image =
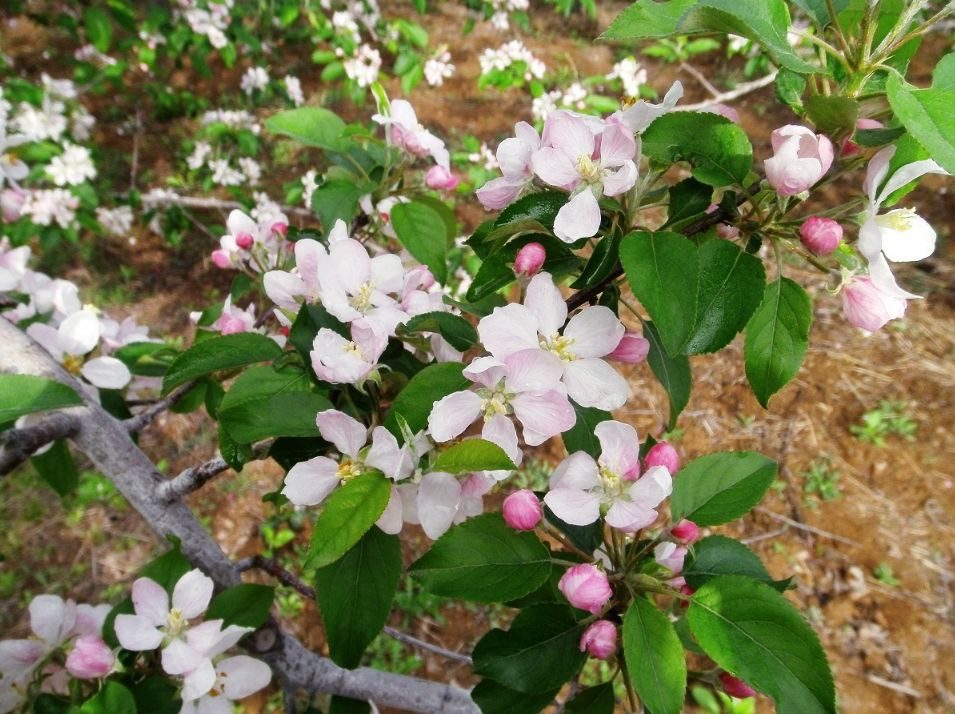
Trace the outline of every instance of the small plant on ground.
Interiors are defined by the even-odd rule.
[[[894,400],[880,400],[878,407],[867,412],[863,415],[861,423],[850,427],[850,431],[861,441],[880,447],[885,447],[887,436],[898,436],[908,441],[914,441],[918,426],[909,406],[903,402]]]
[[[804,494],[804,504],[810,508],[817,508],[820,500],[825,501],[830,501],[838,499],[843,495],[839,483],[842,475],[834,467],[828,457],[822,457],[813,461],[809,468],[804,474],[803,490]]]

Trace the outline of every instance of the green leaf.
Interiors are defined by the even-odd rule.
[[[71,388],[54,380],[29,375],[11,374],[0,374],[0,424],[14,421],[22,416],[40,411],[50,410],[83,404],[82,400]]]
[[[801,59],[786,39],[791,23],[790,15],[784,0],[699,0],[680,20],[678,28],[681,32],[701,32],[714,31],[736,34],[753,40],[760,44],[776,63],[792,71],[805,74],[819,73],[828,74],[826,70],[808,63]]]
[[[807,12],[820,27],[824,27],[831,23],[832,20],[826,0],[793,0],[795,4]],[[849,0],[833,0],[832,4],[837,14],[845,9],[849,4]]]
[[[220,422],[217,429],[217,436],[220,454],[225,462],[235,471],[240,472],[248,461],[252,460],[253,454],[251,444],[247,443],[240,443],[231,436]]]
[[[326,397],[312,391],[312,384],[307,373],[300,369],[286,367],[282,370],[276,370],[271,366],[254,366],[241,373],[218,406],[217,416],[222,427],[239,443],[250,443],[271,436],[311,437],[320,435],[315,420],[319,412],[331,409],[332,405]]]
[[[106,53],[109,51],[112,39],[112,28],[109,13],[101,7],[87,7],[83,12],[84,26],[88,40],[99,52]]]
[[[371,710],[370,704],[366,701],[360,700],[335,695],[331,697],[328,714],[370,714]]]
[[[675,231],[703,215],[712,202],[713,191],[711,187],[692,178],[688,178],[675,184],[669,188],[668,215],[665,227]]]
[[[739,576],[722,576],[712,580],[694,594],[687,616],[692,631],[703,649],[717,664],[773,699],[779,714],[835,714],[835,689],[825,653],[815,633],[802,615],[781,595],[765,584]]]
[[[398,327],[397,332],[399,336],[421,332],[435,333],[439,334],[453,347],[457,350],[463,352],[474,346],[478,340],[478,335],[474,327],[465,318],[446,312],[431,312],[417,315]]]
[[[686,356],[681,354],[671,357],[666,353],[654,323],[647,321],[644,325],[643,335],[650,344],[647,361],[654,375],[663,387],[667,394],[669,403],[668,429],[673,429],[680,414],[688,403],[692,387],[692,374],[689,360]]]
[[[336,150],[340,148],[340,140],[345,128],[345,122],[332,111],[319,107],[303,107],[277,113],[266,120],[265,125],[270,132],[291,137],[308,146]]]
[[[409,573],[423,584],[427,590],[437,595],[481,602],[500,602],[513,600],[534,591],[549,577],[551,567],[549,551],[532,532],[520,532],[506,526],[500,513],[489,513],[469,520],[452,528],[435,542],[431,548],[409,568]]]
[[[308,567],[320,568],[336,561],[355,545],[374,524],[385,510],[391,494],[391,481],[378,471],[369,471],[350,480],[331,494],[324,503],[324,508],[316,520],[306,561]]]
[[[168,394],[173,388],[194,379],[216,371],[233,369],[250,364],[274,360],[282,355],[282,350],[272,339],[257,333],[246,332],[212,337],[197,343],[176,358],[169,368],[163,380],[163,394]]]
[[[600,39],[642,39],[666,37],[676,33],[680,20],[687,11],[696,4],[699,0],[671,0],[667,2],[659,2],[655,0],[638,0],[617,16],[605,32],[601,34]]]
[[[955,106],[955,89],[936,87],[929,89],[918,89],[891,74],[887,82],[887,93],[890,104],[897,117],[905,127],[943,168],[950,173],[955,173],[955,116],[952,112],[952,106]]]
[[[106,681],[103,687],[95,696],[83,703],[79,710],[83,714],[136,714],[137,710],[134,697],[126,687],[114,681]]]
[[[691,164],[693,177],[704,184],[717,187],[743,183],[752,166],[752,147],[745,132],[733,122],[721,116],[705,112],[680,111],[664,115],[655,120],[643,134],[643,152],[653,160],[668,165],[684,160]]]
[[[626,612],[623,623],[623,646],[628,669],[634,688],[646,707],[655,714],[680,714],[683,710],[687,681],[686,663],[682,644],[669,618],[650,601],[642,597],[636,597]]]
[[[398,425],[398,416],[404,419],[413,434],[427,427],[427,420],[435,402],[452,393],[466,389],[471,385],[470,381],[462,375],[463,365],[456,362],[435,363],[426,367],[413,377],[395,399],[384,424],[398,439],[402,439],[401,431]]]
[[[323,230],[327,233],[332,230],[338,219],[350,224],[357,210],[359,198],[368,191],[362,186],[358,185],[353,181],[337,180],[324,182],[312,195],[311,208],[318,216]]]
[[[478,704],[482,714],[538,714],[554,701],[559,689],[539,694],[529,695],[509,688],[490,679],[485,679],[472,689],[471,696],[474,702]]]
[[[426,265],[439,283],[444,284],[447,280],[447,260],[448,238],[444,221],[441,215],[430,206],[420,202],[413,201],[406,203],[398,203],[391,209],[391,224],[401,243],[417,260]]]
[[[761,260],[729,241],[715,239],[706,242],[699,247],[698,254],[700,268],[697,321],[692,334],[683,349],[687,354],[714,353],[729,344],[738,332],[743,329],[760,303],[765,287],[765,271]]]
[[[58,440],[45,452],[31,457],[31,463],[43,479],[61,498],[65,497],[75,491],[79,483],[79,474],[69,450],[69,448],[64,440]]]
[[[567,194],[557,191],[546,191],[530,194],[519,199],[503,209],[493,224],[497,229],[520,224],[535,223],[552,232],[555,219],[558,212],[567,202]]]
[[[693,330],[697,311],[697,288],[699,280],[699,261],[697,247],[688,239],[680,234],[665,232],[634,232],[625,236],[620,248],[620,260],[632,290],[651,317],[668,354],[677,355]]]
[[[796,111],[801,112],[803,104],[802,97],[806,89],[807,81],[804,75],[783,68],[779,70],[775,82],[776,95],[779,100]]]
[[[674,487],[670,502],[673,522],[686,518],[701,526],[717,525],[731,521],[745,514],[758,503],[776,476],[776,463],[763,455],[752,452],[718,452],[693,460],[680,469],[674,480]]]
[[[859,116],[859,105],[856,100],[843,96],[835,96],[813,95],[806,101],[806,109],[810,119],[818,130],[826,134],[831,134],[846,131],[850,132],[854,130]]]
[[[932,75],[932,88],[937,89],[955,91],[955,51],[941,58],[933,70]]]
[[[681,574],[685,577],[689,585],[697,590],[715,577],[723,575],[734,575],[748,577],[763,582],[781,592],[788,588],[790,580],[776,581],[772,579],[758,556],[740,541],[720,535],[713,535],[698,541],[693,547]]]
[[[781,278],[767,285],[761,303],[747,325],[744,350],[746,376],[759,403],[765,408],[770,398],[793,378],[801,366],[809,341],[809,334],[813,318],[811,299],[801,286],[788,278]]]
[[[562,434],[564,445],[568,455],[581,450],[597,459],[601,452],[601,447],[595,435],[594,430],[597,424],[612,419],[612,415],[608,412],[595,408],[581,406],[570,400],[576,414],[576,421],[573,427]]]
[[[467,439],[441,452],[430,468],[434,471],[458,474],[479,471],[513,470],[517,468],[501,447],[494,443],[481,439]]]
[[[222,619],[226,626],[235,624],[239,626],[257,628],[264,624],[268,618],[276,590],[272,587],[258,584],[243,583],[226,589],[216,595],[212,600],[205,616],[206,620]]]
[[[574,289],[579,290],[588,288],[597,285],[603,280],[617,267],[621,237],[617,232],[605,236],[599,240],[578,279],[570,286]]]
[[[138,714],[178,714],[182,707],[182,700],[178,697],[176,686],[165,676],[154,674],[135,682],[131,687],[131,691],[135,700]]]
[[[365,650],[377,636],[386,622],[396,590],[402,566],[401,544],[397,536],[387,535],[374,526],[341,559],[315,572],[317,600],[320,606],[332,660],[340,666],[351,669],[359,665]]]
[[[528,694],[543,694],[561,686],[573,677],[585,661],[585,654],[580,651],[579,642],[585,626],[577,621],[571,608],[555,604],[543,604],[526,608],[516,616],[508,630],[492,629],[476,645],[472,655],[475,674],[492,679],[510,688]]]
[[[566,705],[565,710],[566,714],[614,714],[616,704],[612,680],[596,686],[581,690]]]

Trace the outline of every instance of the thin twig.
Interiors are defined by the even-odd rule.
[[[182,385],[171,392],[167,397],[155,402],[138,414],[123,421],[123,424],[130,433],[137,433],[141,431],[163,412],[170,408],[183,398],[195,385],[195,379]]]
[[[160,499],[167,503],[174,501],[198,490],[219,474],[229,469],[230,465],[222,457],[216,457],[202,464],[185,469],[176,476],[159,484],[157,491]],[[269,439],[252,446],[252,459],[260,459],[266,456],[274,440]]]
[[[786,525],[779,529],[746,538],[740,540],[741,543],[748,545],[773,538],[785,534],[789,529],[789,525]]]
[[[472,666],[473,662],[470,656],[460,653],[451,651],[402,632],[390,626],[385,626],[382,631],[389,636],[399,641],[417,648],[425,650],[441,656],[448,659]]]
[[[714,98],[719,97],[721,93],[699,70],[685,62],[680,63],[680,69],[684,70],[696,79]]]
[[[244,209],[244,205],[236,201],[200,197],[184,196],[172,193],[165,193],[157,195],[146,194],[142,198],[143,205],[148,207],[171,206],[200,209],[221,210]],[[281,205],[282,212],[291,214],[312,217],[313,213],[307,209],[293,206]]]
[[[857,546],[860,544],[853,540],[837,534],[799,522],[786,516],[776,513],[764,507],[756,507],[754,510],[767,516],[773,519],[803,531],[810,533],[852,546]]]
[[[775,70],[764,77],[737,85],[733,90],[718,93],[710,99],[695,104],[683,105],[675,107],[675,111],[697,111],[711,107],[717,104],[722,104],[734,100],[772,84],[775,80],[778,71]]]
[[[914,698],[922,698],[924,695],[918,690],[891,681],[874,674],[870,673],[866,675],[866,679],[874,684]]]
[[[0,436],[0,475],[5,475],[24,462],[43,447],[59,439],[71,437],[79,430],[80,424],[76,416],[60,412],[55,412],[32,426],[10,430]]]

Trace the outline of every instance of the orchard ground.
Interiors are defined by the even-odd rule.
[[[955,495],[955,246],[950,239],[955,221],[945,184],[931,176],[911,200],[939,232],[940,248],[933,258],[901,272],[904,282],[927,300],[911,304],[907,318],[870,337],[854,330],[841,319],[839,301],[826,295],[818,273],[800,276],[816,300],[813,344],[800,374],[762,411],[744,382],[741,338],[721,356],[693,358],[696,388],[671,440],[686,460],[720,448],[754,449],[780,461],[780,480],[754,515],[725,528],[759,552],[776,578],[795,574],[797,588],[789,594],[818,629],[833,665],[843,712],[955,712]],[[83,601],[115,598],[160,546],[136,515],[101,479],[86,473],[80,492],[63,503],[25,471],[0,484],[0,632],[23,633],[25,606],[34,594],[53,591]],[[188,311],[225,295],[231,278],[207,262],[213,241],[197,229],[177,252],[144,228],[133,246],[118,240],[98,246],[92,262],[69,267],[69,278],[94,289],[116,315],[128,310],[157,334],[189,335]],[[447,3],[423,20],[435,41],[450,44],[459,70],[441,89],[418,88],[411,96],[423,123],[448,139],[471,133],[493,146],[530,112],[527,94],[477,91],[479,49],[501,42],[501,36],[481,22],[470,36],[459,37],[465,9]],[[308,528],[268,519],[274,510],[260,497],[279,488],[283,472],[275,465],[258,462],[237,475],[228,471],[192,500],[217,540],[236,559],[273,547],[280,554],[307,543]],[[409,581],[390,624],[445,648],[465,652],[488,627],[508,621],[507,609],[447,607],[438,599],[422,595]],[[596,24],[579,17],[564,20],[550,11],[532,14],[535,30],[524,42],[551,66],[576,67],[582,75],[608,72],[614,60],[611,48],[587,43],[624,5],[602,6]],[[141,438],[144,447],[170,475],[212,456],[215,427],[196,414],[166,414]],[[468,686],[473,682],[467,667],[381,636],[369,656],[368,663]],[[633,398],[617,417],[658,438],[665,428],[665,397],[645,364],[628,370]],[[158,185],[171,170],[166,152],[192,129],[187,121],[146,127],[136,139],[143,185]],[[734,103],[762,159],[767,153],[769,132],[793,118],[772,102],[771,87]],[[281,618],[312,647],[324,647],[321,622],[314,607],[287,592],[280,603]],[[14,33],[5,26],[2,44],[19,61],[41,65],[42,32],[22,23]],[[647,61],[650,83],[661,93],[676,78],[685,82],[688,103],[707,99],[706,91],[685,69]],[[721,89],[742,80],[741,63],[712,52],[690,61]],[[934,34],[922,47],[913,81],[927,81],[926,67],[946,49],[944,36]],[[192,87],[214,101],[222,86],[237,89],[243,67]],[[868,415],[915,437],[889,433],[881,446],[870,442],[880,435],[878,427],[852,431]],[[460,208],[459,217],[469,229],[485,217],[478,203]],[[825,199],[834,203],[860,188],[837,183],[826,191]],[[132,143],[101,120],[98,139]],[[542,485],[548,469],[541,463],[526,475],[531,485]],[[343,105],[333,108],[354,119],[371,111]],[[317,77],[302,76],[307,95],[318,94]],[[246,709],[270,711],[266,694]],[[132,277],[120,277],[115,265],[132,266]],[[294,174],[271,176],[276,186]],[[295,534],[295,541],[279,546],[286,533]],[[760,700],[757,711],[771,711],[770,703]],[[177,81],[194,81],[186,72]]]

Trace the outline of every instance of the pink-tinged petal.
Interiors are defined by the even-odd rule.
[[[829,138],[820,134],[818,137],[818,142],[815,148],[817,156],[821,165],[821,174],[825,175],[831,167],[834,160],[835,154],[834,146]]]
[[[462,433],[477,419],[481,412],[483,401],[478,395],[470,391],[460,391],[446,396],[436,402],[433,407],[428,419],[428,429],[435,442],[444,442],[455,438]]]
[[[580,176],[575,164],[571,157],[561,150],[545,146],[534,153],[531,162],[534,173],[543,181],[548,184],[566,190],[572,190],[580,180]]]
[[[614,473],[620,476],[639,474],[640,464],[640,442],[636,431],[631,425],[612,420],[602,422],[597,425],[594,432],[601,446],[600,463]]]
[[[310,239],[301,239],[296,241],[294,249],[295,257],[295,263],[298,274],[313,296],[317,296],[317,292],[319,288],[319,270],[323,261],[327,260],[328,254],[324,246],[316,240]]]
[[[205,653],[210,659],[226,651],[235,645],[247,634],[253,631],[253,628],[234,625],[229,625],[220,631],[214,642],[211,643]],[[221,627],[222,620],[216,620],[212,621]]]
[[[104,622],[112,608],[107,604],[102,604],[94,606],[86,604],[78,604],[76,610],[76,619],[72,634],[81,635],[90,635],[101,636]]]
[[[497,160],[502,173],[505,178],[521,181],[527,176],[532,152],[536,148],[518,138],[508,138],[501,142],[498,147],[496,153]]]
[[[323,438],[332,443],[341,454],[356,458],[360,449],[364,447],[367,439],[367,430],[365,426],[352,417],[338,410],[331,409],[319,413],[316,418],[316,423]]]
[[[821,178],[821,165],[817,159],[805,158],[796,158],[794,151],[777,154],[764,162],[764,167],[768,181],[781,196],[792,196],[807,190]]]
[[[414,460],[410,450],[399,446],[397,440],[392,433],[382,426],[378,426],[373,430],[371,447],[364,460],[367,465],[381,471],[385,476],[394,480],[400,480],[408,477],[414,471]]]
[[[390,116],[391,120],[401,125],[410,129],[414,129],[418,127],[418,122],[414,108],[407,100],[401,99],[397,99],[390,102]]]
[[[461,496],[454,520],[455,523],[461,523],[467,519],[481,515],[484,511],[483,497],[491,490],[497,481],[486,473],[472,473],[467,476],[461,484]]]
[[[376,289],[384,293],[400,293],[403,287],[405,272],[399,256],[394,254],[384,254],[371,259],[371,277]]]
[[[180,639],[174,639],[163,649],[161,658],[163,671],[171,675],[183,675],[194,671],[207,657],[202,653]]]
[[[419,525],[417,506],[417,501],[418,485],[413,483],[406,483],[397,486],[398,493],[401,500],[402,515],[404,522],[415,525]]]
[[[815,135],[813,131],[807,127],[799,125],[786,125],[775,130],[771,134],[771,143],[774,153],[779,152],[782,147],[788,142],[799,144],[799,141],[806,140],[815,141]],[[792,142],[793,139],[797,139],[798,141]]]
[[[586,491],[595,488],[600,482],[597,464],[591,456],[585,452],[578,451],[565,458],[554,470],[550,478],[549,485],[551,489],[563,489],[567,488]]]
[[[275,270],[264,273],[263,282],[264,289],[269,298],[279,307],[291,310],[297,310],[299,306],[297,298],[306,294],[306,285],[300,276],[289,272]]]
[[[519,304],[511,303],[502,307],[495,308],[491,314],[484,317],[479,321],[477,329],[481,343],[496,359],[502,360],[514,353],[523,350],[539,348],[538,328],[536,319],[528,308]]]
[[[417,510],[420,523],[427,536],[432,539],[436,539],[445,533],[452,524],[456,513],[461,494],[461,487],[456,478],[450,474],[439,472],[424,474],[418,488]]]
[[[638,135],[646,130],[655,119],[671,111],[683,96],[683,87],[681,82],[675,81],[665,95],[664,100],[659,104],[651,104],[643,100],[638,101],[631,107],[620,114],[619,119],[620,123]]]
[[[185,641],[187,645],[198,653],[205,656],[212,657],[211,651],[218,643],[222,635],[222,620],[210,620],[198,624],[188,629],[185,634]]]
[[[62,361],[63,355],[63,350],[60,345],[59,339],[59,335],[56,329],[49,325],[43,323],[35,322],[26,327],[26,333],[42,347],[57,361]]]
[[[546,352],[539,349],[527,349],[510,355],[505,361],[506,379],[505,384],[508,392],[516,393],[549,391],[558,389],[561,378],[564,371],[564,364],[557,356],[550,352]]]
[[[533,277],[527,287],[524,304],[536,319],[538,329],[545,337],[549,337],[557,333],[563,327],[567,317],[567,306],[550,273],[542,272]]]
[[[363,381],[373,368],[380,353],[369,355],[355,342],[350,342],[330,329],[322,327],[316,336],[310,356],[313,368],[320,379],[333,383],[357,383]]]
[[[518,395],[511,401],[516,417],[522,424],[524,441],[530,446],[538,446],[548,439],[573,427],[576,421],[576,415],[566,396],[562,393],[555,390],[544,392],[526,392]]]
[[[474,359],[471,363],[464,368],[463,375],[468,379],[484,387],[493,388],[505,377],[505,370],[504,363],[493,357],[486,356]]]
[[[240,210],[235,209],[228,215],[226,227],[231,236],[236,236],[244,234],[256,236],[258,232],[258,225],[253,219]]]
[[[384,532],[388,534],[397,534],[401,532],[403,525],[403,515],[402,500],[397,487],[393,486],[391,492],[388,502],[385,509],[382,514],[376,522],[376,526]]]
[[[581,358],[596,357],[602,357],[611,353],[619,344],[625,332],[625,328],[613,311],[604,306],[589,306],[571,318],[564,332],[564,336],[574,341],[570,348],[574,355]]]
[[[556,236],[564,242],[571,243],[579,239],[591,237],[596,234],[600,227],[601,215],[597,199],[589,188],[585,188],[574,196],[559,210],[554,223],[554,231]]]
[[[658,518],[658,512],[644,507],[636,503],[618,500],[610,508],[604,518],[608,525],[624,532],[631,533],[650,525]]]
[[[615,167],[622,166],[627,162],[632,163],[636,150],[636,145],[633,134],[619,125],[612,124],[607,126],[601,136],[600,153],[601,165],[605,167]]]
[[[270,683],[272,675],[269,666],[258,659],[244,655],[238,655],[224,660],[216,667],[217,671],[223,682],[225,696],[230,700],[238,700],[243,699],[264,688]]]
[[[164,636],[149,620],[139,615],[120,614],[115,618],[114,627],[118,641],[123,648],[130,651],[150,651],[156,649],[162,644]]]
[[[662,466],[653,466],[628,489],[628,496],[632,501],[648,509],[657,508],[672,492],[672,478],[668,470]]]
[[[58,647],[69,635],[75,625],[76,617],[76,605],[72,600],[66,601],[56,595],[40,595],[33,598],[29,606],[30,622],[31,630],[51,648]]]
[[[203,614],[207,608],[213,594],[214,586],[212,579],[204,574],[198,569],[193,569],[181,577],[174,587],[172,598],[172,604],[174,608],[180,611],[186,620],[191,620]]]
[[[635,163],[631,161],[627,161],[616,170],[605,173],[602,179],[603,191],[606,196],[615,196],[630,190],[634,185],[638,177],[638,171]]]
[[[880,203],[877,198],[879,193],[879,188],[885,179],[887,175],[891,159],[893,158],[896,151],[896,146],[891,145],[882,149],[874,155],[867,166],[866,177],[863,184],[863,188],[869,200],[870,208],[873,212]]]
[[[18,679],[40,661],[47,652],[46,648],[40,641],[33,639],[22,639],[20,640],[6,640],[0,641],[0,681],[13,680]]]
[[[334,291],[342,288],[351,294],[355,294],[362,284],[371,280],[371,261],[365,247],[359,242],[353,239],[346,239],[332,244],[329,250],[329,258],[326,264],[320,267],[319,277],[323,292],[327,290]]]
[[[104,389],[123,389],[133,377],[126,365],[118,359],[112,357],[102,356],[88,361],[82,366],[81,373],[84,378],[96,387]]]
[[[599,495],[572,488],[557,488],[549,491],[544,497],[544,502],[557,517],[570,525],[585,526],[595,522],[599,518],[601,500]]]
[[[928,173],[947,175],[949,173],[933,160],[927,159],[909,163],[899,168],[891,177],[879,193],[878,204],[883,203],[893,192]]]
[[[525,121],[521,121],[514,125],[514,130],[516,138],[520,140],[535,149],[539,148],[541,141],[540,137],[537,131],[532,125]]]
[[[152,579],[143,577],[138,579],[133,583],[131,595],[136,614],[144,618],[153,626],[165,626],[169,613],[169,596],[165,589]]]
[[[590,156],[594,153],[595,145],[594,133],[583,119],[567,111],[557,111],[550,114],[545,122],[542,138],[542,143],[546,146],[554,147],[562,151],[569,156],[574,157],[583,155]]]
[[[216,683],[216,671],[210,659],[204,657],[195,669],[185,676],[181,695],[184,702],[192,701],[208,693]]]
[[[297,463],[288,472],[282,492],[293,504],[300,506],[310,506],[319,504],[339,485],[338,464],[333,460],[323,456],[318,456],[306,461]]]
[[[889,265],[883,254],[878,254],[869,261],[869,277],[873,285],[886,297],[903,300],[914,299],[921,299],[921,296],[910,293],[900,288],[897,283]],[[890,310],[892,320],[903,316],[905,308],[903,303],[899,312]]]
[[[629,395],[629,383],[613,367],[603,360],[595,358],[589,358],[573,361],[565,365],[563,376],[563,382],[570,397],[581,406],[598,408],[607,412],[623,407]]]
[[[486,210],[501,210],[516,199],[524,188],[525,181],[518,182],[502,177],[487,182],[480,188],[476,192],[477,197]]]
[[[482,430],[482,438],[501,447],[516,466],[520,466],[524,455],[520,448],[516,429],[511,419],[501,414],[495,414],[490,420],[486,421]],[[510,474],[506,470],[503,474]]]
[[[59,346],[67,353],[73,355],[83,355],[95,348],[99,340],[100,334],[99,318],[90,310],[82,309],[65,318],[58,328]]]

